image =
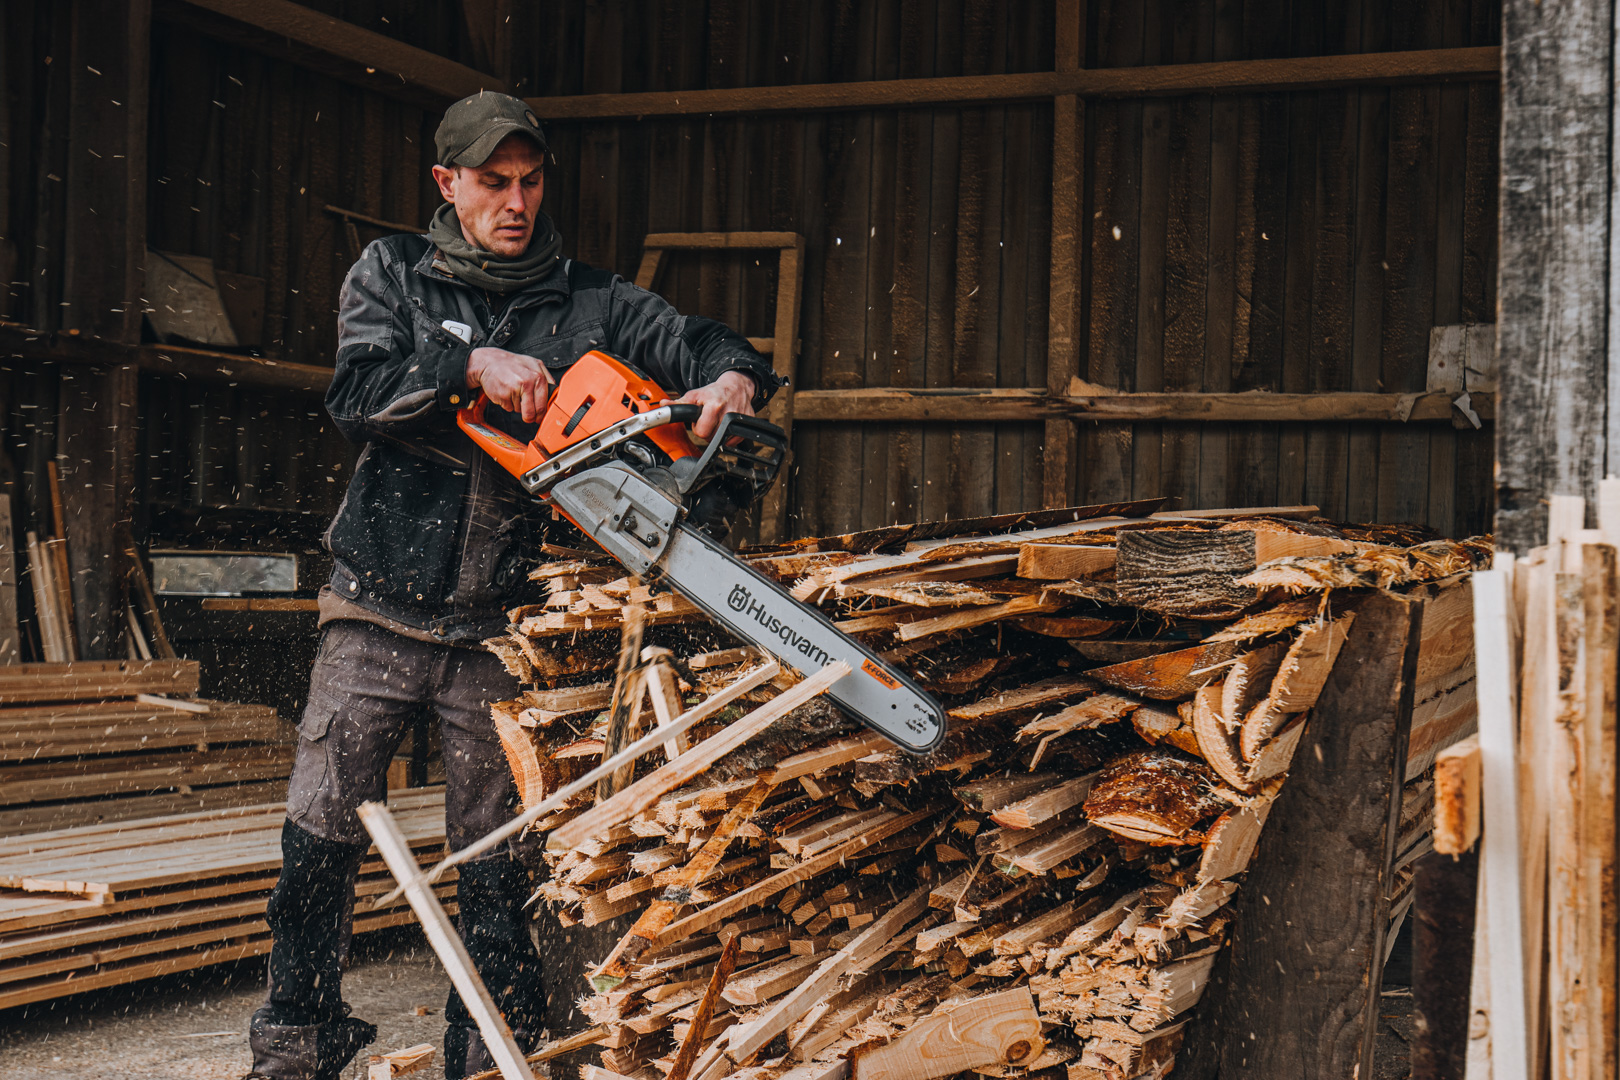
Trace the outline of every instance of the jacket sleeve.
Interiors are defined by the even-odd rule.
[[[382,240],[371,243],[346,277],[340,294],[338,347],[335,374],[325,399],[326,408],[344,437],[360,443],[380,436],[398,438],[424,435],[442,426],[442,421],[464,401],[467,394],[466,370],[472,348],[420,315],[389,270],[398,257]]]
[[[704,317],[683,315],[659,296],[616,277],[611,285],[607,331],[609,348],[648,372],[658,383],[677,395],[712,382],[725,372],[736,370],[752,376],[757,388],[752,407],[758,412],[786,380],[777,376],[769,363],[747,343],[747,339],[719,322]]]

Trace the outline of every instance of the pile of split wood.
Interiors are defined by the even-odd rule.
[[[267,802],[283,797],[294,749],[291,729],[279,722],[273,707],[197,700],[198,663],[184,660],[133,660],[0,665],[0,800],[0,836],[203,809]]]
[[[605,1071],[646,1080],[904,1075],[915,1080],[973,1070],[1004,1077],[1064,1066],[1072,1080],[1166,1075],[1229,927],[1228,910],[1317,697],[1365,599],[1378,587],[1428,593],[1407,776],[1421,778],[1437,751],[1471,730],[1474,716],[1467,574],[1488,557],[1489,541],[1441,542],[1405,530],[1310,521],[1310,509],[1136,517],[1144,508],[1115,506],[887,529],[748,553],[753,564],[894,659],[949,707],[949,735],[933,754],[914,758],[853,723],[818,694],[843,673],[836,666],[802,681],[715,631],[682,599],[650,589],[607,560],[571,559],[539,568],[550,601],[513,612],[510,635],[488,643],[532,689],[494,711],[525,805],[534,806],[647,730],[699,713],[706,719],[541,821],[551,871],[539,894],[558,919],[590,925],[635,914],[635,923],[579,984],[590,1026],[542,1049],[541,1059],[596,1045]],[[1412,784],[1398,866],[1426,849],[1430,812],[1424,783]]]
[[[281,834],[286,808],[279,803],[32,834],[0,840],[0,1009],[262,954],[270,947],[264,911],[281,866]],[[443,789],[396,792],[392,801],[401,828],[423,863],[443,854]],[[355,912],[354,931],[365,932],[411,921],[410,909],[402,901],[377,908],[362,901]],[[391,882],[381,860],[373,853],[362,866],[357,895],[372,898],[387,892]],[[437,886],[442,898],[454,900],[453,871]]]

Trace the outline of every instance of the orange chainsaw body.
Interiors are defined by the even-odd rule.
[[[602,351],[591,350],[565,371],[542,415],[536,436],[527,445],[488,425],[483,418],[489,399],[480,392],[473,404],[457,412],[458,425],[513,476],[521,476],[558,454],[618,423],[669,401],[667,392],[630,365]],[[673,460],[700,455],[681,424],[667,424],[649,430],[645,435]]]

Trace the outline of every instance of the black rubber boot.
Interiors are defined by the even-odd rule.
[[[252,1017],[249,1042],[254,1055],[253,1073],[274,1080],[335,1080],[357,1052],[376,1038],[375,1026],[350,1017],[341,996],[341,964],[346,953],[348,920],[352,909],[355,876],[366,848],[318,838],[288,821],[283,825],[283,868],[268,905],[267,920],[274,938],[268,964],[268,1001]]]
[[[457,889],[459,930],[475,966],[521,1049],[526,1053],[535,1047],[544,1023],[545,996],[540,961],[529,932],[528,918],[523,908],[532,887],[527,869],[511,858],[501,857],[462,865]],[[491,1068],[494,1064],[472,1018],[453,988],[446,1005],[445,1078],[455,1080]]]
[[[261,1009],[254,1016],[250,1026],[250,1042],[254,1055],[254,1065],[249,1077],[263,1077],[277,1080],[339,1080],[344,1069],[360,1050],[376,1039],[378,1029],[368,1022],[346,1016],[315,1025],[280,1025],[268,1022],[263,1015],[267,1010]]]

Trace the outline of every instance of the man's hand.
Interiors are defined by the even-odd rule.
[[[492,402],[511,413],[519,414],[526,423],[538,423],[555,384],[544,364],[536,358],[494,347],[480,347],[471,352],[466,370],[469,389],[482,389]]]
[[[680,398],[679,402],[700,404],[704,410],[693,428],[694,434],[706,439],[712,436],[725,413],[736,412],[753,417],[752,402],[757,391],[756,383],[752,377],[739,371],[728,371],[719,376],[713,383],[693,389]]]

